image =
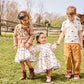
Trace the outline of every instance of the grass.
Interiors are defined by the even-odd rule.
[[[16,51],[13,50],[13,41],[12,36],[14,35],[10,34],[2,34],[4,35],[0,36],[0,84],[47,84],[45,83],[46,79],[45,80],[46,75],[45,73],[39,74],[35,74],[35,78],[34,80],[30,80],[28,79],[20,81],[19,79],[21,75],[21,70],[20,65],[21,64],[17,63],[14,62],[15,58]],[[82,55],[82,58],[80,78],[79,80],[75,80],[73,79],[73,75],[72,73],[72,77],[71,79],[67,79],[64,77],[66,72],[64,58],[65,58],[63,52],[64,54],[63,49],[63,40],[61,43],[54,52],[61,65],[61,68],[59,70],[53,71],[52,80],[51,84],[84,84],[84,64],[83,60],[84,62],[83,52],[84,54],[83,50],[81,51]],[[47,42],[54,44],[52,43],[57,40],[59,36],[51,36],[47,37]],[[29,75],[29,71],[26,65],[27,75],[28,77]],[[34,67],[36,63],[32,63],[33,68]],[[36,45],[36,41],[33,42],[34,46]]]

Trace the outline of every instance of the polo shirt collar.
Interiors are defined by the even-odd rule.
[[[72,21],[71,22],[68,18],[67,21],[67,22],[72,23],[73,23],[77,20],[75,19]]]

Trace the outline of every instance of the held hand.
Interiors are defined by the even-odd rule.
[[[58,45],[60,45],[60,41],[57,41]]]
[[[82,49],[83,48],[83,44],[80,44],[80,48]]]
[[[53,42],[57,45],[59,45],[61,43],[59,42]]]
[[[30,44],[28,43],[26,43],[25,46],[26,49],[29,49],[30,48]]]
[[[14,50],[18,49],[17,48],[17,46],[14,46]]]

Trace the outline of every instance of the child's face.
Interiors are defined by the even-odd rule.
[[[42,44],[46,43],[46,38],[45,34],[41,34],[39,37],[38,42],[39,40],[40,44]]]
[[[74,21],[75,17],[75,15],[67,15],[67,17],[70,21]]]
[[[21,20],[23,25],[28,25],[29,19],[27,15],[26,17],[25,17]]]

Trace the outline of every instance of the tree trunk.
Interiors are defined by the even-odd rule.
[[[0,18],[0,36],[1,34],[1,16]]]
[[[0,36],[1,34],[1,0],[0,1]]]

